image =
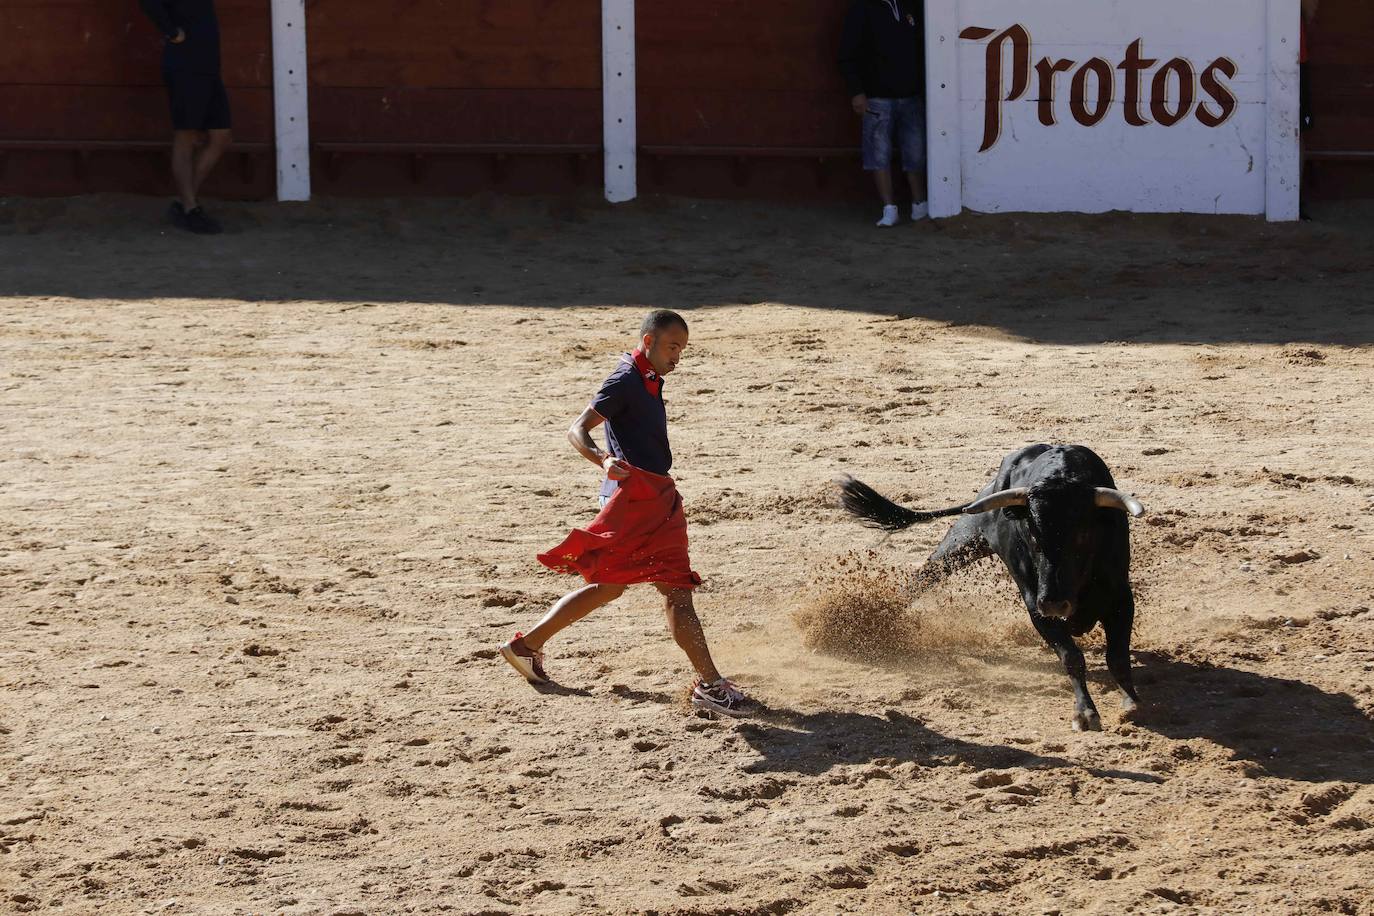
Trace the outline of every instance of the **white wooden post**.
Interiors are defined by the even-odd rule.
[[[273,64],[273,81],[277,174],[277,196],[280,201],[307,201],[311,194],[307,84],[307,68],[304,0],[271,0]]]
[[[1267,123],[1266,154],[1266,218],[1270,221],[1293,221],[1299,218],[1301,163],[1299,140],[1299,80],[1300,0],[1267,0],[1267,84],[1266,101]]]
[[[635,0],[602,0],[603,130],[605,198],[612,203],[633,200],[637,194],[636,162],[637,154],[635,54]]]
[[[958,215],[962,210],[961,134],[958,55],[959,41],[958,0],[925,0],[927,135],[927,170],[929,214],[933,219]]]

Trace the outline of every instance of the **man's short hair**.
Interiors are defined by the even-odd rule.
[[[647,314],[641,325],[640,335],[651,335],[656,336],[665,329],[674,326],[680,327],[684,332],[688,330],[687,321],[678,313],[668,309],[655,309]]]

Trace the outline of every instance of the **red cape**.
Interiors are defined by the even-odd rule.
[[[660,583],[691,590],[701,583],[700,576],[690,569],[686,523],[682,501],[672,478],[633,468],[629,478],[623,481],[589,526],[573,530],[561,544],[537,557],[541,563],[558,572],[581,575],[588,583],[612,584]]]

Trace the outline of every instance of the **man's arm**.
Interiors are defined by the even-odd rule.
[[[622,460],[618,459],[599,448],[591,436],[591,431],[605,422],[604,418],[589,406],[573,423],[568,432],[568,439],[578,453],[591,462],[600,466],[610,479],[621,480],[629,476],[630,466]]]
[[[861,114],[867,109],[863,83],[863,65],[865,18],[865,10],[862,0],[856,0],[851,5],[844,22],[838,58],[838,64],[855,111]]]
[[[169,40],[175,41],[180,32],[179,28],[172,20],[169,4],[166,0],[140,0],[140,6],[145,14],[150,19],[161,34]]]

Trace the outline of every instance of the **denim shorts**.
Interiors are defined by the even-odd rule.
[[[920,171],[925,167],[926,149],[925,101],[921,96],[900,98],[868,98],[868,111],[862,119],[862,161],[864,170],[875,171],[891,168],[894,144],[900,150],[902,169],[907,172]]]

